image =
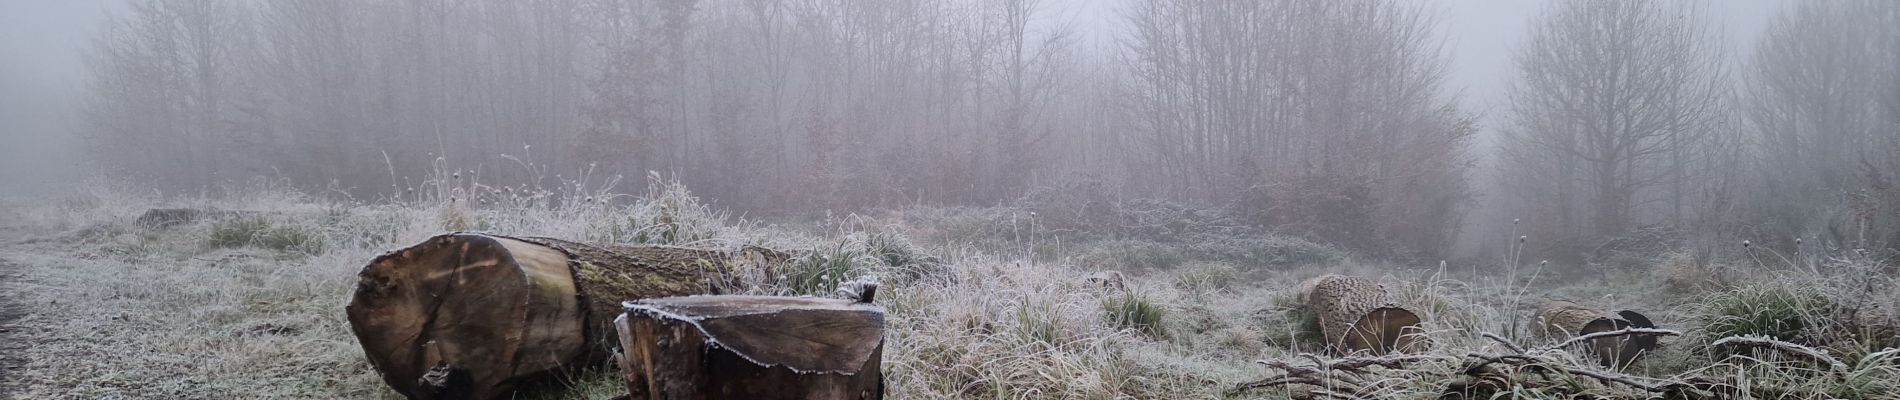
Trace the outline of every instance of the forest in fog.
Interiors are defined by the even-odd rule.
[[[1792,248],[1798,238],[1832,249],[1900,249],[1900,3],[1875,0],[1783,4],[1752,42],[1733,47],[1706,15],[1721,3],[1553,2],[1529,23],[1512,55],[1506,105],[1490,110],[1465,109],[1450,86],[1442,18],[1427,4],[1399,1],[1122,1],[1115,9],[1111,39],[1083,41],[1063,4],[1032,0],[921,1],[789,0],[390,0],[330,1],[157,0],[137,2],[110,17],[85,54],[86,77],[78,117],[85,150],[106,175],[132,178],[173,195],[198,195],[261,179],[327,196],[365,201],[402,201],[446,182],[477,188],[461,199],[479,207],[497,196],[615,188],[633,192],[649,174],[676,178],[721,206],[752,215],[806,215],[919,205],[983,206],[1033,200],[1074,204],[1084,213],[1144,198],[1216,209],[1253,228],[1331,243],[1372,254],[1436,260],[1481,219],[1499,246],[1515,231],[1551,257],[1578,257],[1606,239],[1654,230],[1693,232],[1689,240]],[[1475,140],[1480,128],[1499,132],[1494,140]]]

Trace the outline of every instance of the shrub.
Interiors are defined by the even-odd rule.
[[[838,289],[840,284],[854,280],[870,270],[878,261],[866,253],[861,243],[850,240],[841,240],[836,245],[817,249],[793,260],[783,277],[783,285],[794,294],[807,295],[827,295]]]
[[[272,226],[265,218],[251,218],[241,218],[222,221],[213,225],[209,240],[211,245],[217,247],[232,248],[250,245],[254,239]]]
[[[1287,177],[1272,186],[1270,197],[1274,200],[1269,219],[1280,229],[1357,249],[1372,249],[1381,244],[1376,227],[1383,225],[1374,217],[1380,206],[1380,199],[1373,195],[1374,183],[1369,179],[1356,175],[1325,173],[1310,173]]]
[[[608,226],[603,239],[612,242],[651,244],[683,245],[718,238],[725,228],[726,214],[703,203],[679,182],[663,180],[655,176],[649,179],[648,193],[622,212],[626,213],[618,223]]]
[[[1800,343],[1809,342],[1806,332],[1824,322],[1833,303],[1816,288],[1775,284],[1762,284],[1742,287],[1710,295],[1700,302],[1695,317],[1703,333],[1711,340],[1730,336],[1753,335],[1764,335],[1780,340]]]
[[[1044,226],[1053,230],[1087,233],[1106,233],[1112,231],[1112,225],[1116,217],[1112,196],[1107,185],[1097,178],[1083,177],[1075,179],[1061,179],[1054,185],[1041,187],[1031,190],[1016,202],[1018,206],[1033,213]]]
[[[925,253],[900,234],[882,231],[862,232],[857,235],[864,244],[870,254],[877,258],[883,264],[890,267],[902,267],[921,264],[934,264],[939,262],[935,257]]]
[[[1207,306],[1198,304],[1180,305],[1167,313],[1170,324],[1165,331],[1169,333],[1204,334],[1232,326],[1215,311]]]
[[[283,251],[314,255],[323,252],[326,246],[326,241],[321,232],[315,229],[299,225],[279,225],[265,231],[263,236],[257,238],[257,243],[263,247]]]
[[[1675,252],[1685,244],[1685,234],[1675,228],[1664,226],[1647,226],[1629,231],[1610,238],[1590,251],[1588,255],[1588,262],[1618,269],[1639,269],[1670,258],[1676,256]]]
[[[1660,277],[1665,289],[1677,293],[1694,294],[1723,289],[1730,287],[1734,278],[1729,275],[1726,267],[1714,264],[1688,253],[1675,252],[1664,255],[1655,272]]]
[[[1238,271],[1231,265],[1220,263],[1200,263],[1183,269],[1175,275],[1174,286],[1189,293],[1198,294],[1225,290],[1230,289],[1236,279]]]
[[[937,257],[928,253],[922,248],[912,243],[903,235],[887,231],[879,230],[859,233],[854,237],[860,238],[867,253],[893,272],[898,282],[912,282],[929,278],[942,278],[950,275],[947,266]]]
[[[1326,342],[1316,313],[1309,309],[1297,290],[1290,290],[1275,295],[1272,299],[1273,308],[1260,310],[1254,314],[1253,321],[1265,335],[1271,344],[1299,349],[1322,350]]]
[[[1166,312],[1147,297],[1131,293],[1127,293],[1121,296],[1112,296],[1102,300],[1102,306],[1104,313],[1104,319],[1119,329],[1133,329],[1152,337],[1165,338],[1167,332],[1161,324]]]
[[[315,229],[297,225],[275,225],[263,218],[255,217],[246,217],[219,222],[213,226],[209,241],[212,246],[230,248],[252,246],[282,251],[310,254],[321,253],[325,247],[325,239],[321,233]]]
[[[1232,236],[1259,232],[1230,216],[1224,210],[1194,208],[1166,201],[1147,199],[1135,199],[1120,204],[1117,210],[1117,237],[1158,242],[1181,242],[1190,237],[1201,236]]]
[[[1470,303],[1467,297],[1457,295],[1455,291],[1462,283],[1456,280],[1444,279],[1429,279],[1401,283],[1394,292],[1398,302],[1418,314],[1427,323],[1464,332],[1479,332],[1485,329],[1485,310],[1479,305]]]
[[[1046,344],[1050,346],[1059,346],[1067,340],[1068,335],[1062,324],[1061,314],[1057,312],[1055,305],[1046,301],[1033,301],[1025,296],[1016,309],[1016,332],[1026,339]]]

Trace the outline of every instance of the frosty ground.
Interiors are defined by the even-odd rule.
[[[886,284],[878,299],[890,312],[885,365],[891,399],[1055,398],[1070,399],[1279,398],[1315,396],[1315,388],[1299,385],[1240,390],[1235,386],[1280,373],[1254,362],[1323,353],[1315,328],[1296,295],[1299,281],[1328,272],[1374,277],[1423,318],[1440,360],[1367,373],[1377,381],[1354,395],[1375,398],[1436,398],[1470,377],[1458,373],[1467,354],[1507,352],[1503,344],[1479,336],[1488,331],[1526,348],[1544,344],[1528,335],[1530,310],[1546,300],[1565,299],[1608,309],[1638,309],[1685,335],[1666,339],[1662,351],[1619,373],[1654,384],[1720,376],[1737,393],[1772,398],[1893,398],[1900,395],[1891,324],[1896,299],[1892,268],[1874,257],[1763,254],[1725,259],[1679,252],[1652,253],[1634,267],[1548,265],[1533,254],[1507,254],[1481,266],[1379,261],[1301,239],[1232,229],[1217,212],[1161,202],[1115,201],[1103,214],[1070,221],[1059,205],[1022,202],[983,208],[916,207],[863,214],[778,220],[745,219],[703,202],[677,183],[655,181],[643,196],[621,196],[582,189],[505,197],[445,186],[436,194],[371,202],[328,199],[265,186],[234,189],[213,199],[162,198],[96,182],[54,199],[10,199],[1,210],[0,285],[0,394],[14,398],[394,398],[366,363],[344,319],[343,308],[358,270],[375,255],[448,231],[468,230],[609,242],[731,247],[752,243],[798,254],[789,273],[752,283],[755,294],[827,294],[838,282],[873,274]],[[1646,391],[1573,374],[1526,375],[1486,394],[1508,398],[1647,397]],[[1717,338],[1753,333],[1819,347],[1845,363],[1834,372],[1773,351],[1718,352],[1707,345]],[[153,229],[132,222],[146,209],[166,207],[256,211],[255,216]],[[623,393],[608,373],[596,371],[569,378],[523,397],[605,399]],[[1127,292],[1104,290],[1086,278],[1107,269],[1126,273]],[[1581,357],[1555,356],[1563,366],[1599,370]]]

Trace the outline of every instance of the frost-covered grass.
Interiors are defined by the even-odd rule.
[[[1322,352],[1317,326],[1298,298],[1299,282],[1327,272],[1377,278],[1405,305],[1421,314],[1441,361],[1376,374],[1387,383],[1360,395],[1375,398],[1435,398],[1459,379],[1463,355],[1506,351],[1479,333],[1497,333],[1524,347],[1544,344],[1524,333],[1531,309],[1546,299],[1562,298],[1610,309],[1635,308],[1686,336],[1664,340],[1665,349],[1623,373],[1658,379],[1715,376],[1747,387],[1755,397],[1785,398],[1774,393],[1817,393],[1844,398],[1896,398],[1900,376],[1892,347],[1893,273],[1877,260],[1851,258],[1832,261],[1818,274],[1725,269],[1721,285],[1702,285],[1701,268],[1674,267],[1663,273],[1623,273],[1560,283],[1525,267],[1516,274],[1471,267],[1390,265],[1361,260],[1322,244],[1278,236],[1232,232],[1216,218],[1172,226],[1151,215],[1190,215],[1162,205],[1143,208],[1112,234],[1076,230],[1088,217],[1049,225],[1020,208],[916,208],[798,222],[743,220],[700,201],[678,183],[654,179],[640,196],[622,196],[580,184],[551,189],[489,187],[444,173],[415,195],[375,202],[337,201],[258,184],[206,199],[167,199],[94,182],[62,198],[8,206],[2,224],[23,228],[27,241],[0,248],[0,258],[17,265],[4,288],[29,313],[11,328],[12,337],[30,343],[22,368],[8,374],[20,398],[391,398],[356,346],[342,311],[358,269],[376,254],[455,229],[600,241],[727,247],[752,244],[793,252],[795,259],[774,277],[753,271],[749,292],[773,294],[827,294],[841,281],[874,274],[884,282],[877,301],[889,309],[884,366],[891,399],[1055,398],[1066,399],[1284,398],[1308,393],[1308,387],[1229,390],[1272,373],[1254,360],[1299,360],[1298,354]],[[1842,357],[1847,369],[1828,373],[1764,350],[1708,351],[1708,342],[1733,334],[1760,334],[1798,340]],[[1557,398],[1580,394],[1642,398],[1642,392],[1581,377],[1555,374],[1519,382],[1504,398]],[[131,221],[154,206],[258,211],[253,217],[150,230]],[[611,371],[594,371],[524,397],[609,399],[620,391]],[[1126,290],[1105,289],[1085,278],[1103,268],[1126,273]],[[1596,369],[1593,362],[1565,355],[1566,366]],[[1727,357],[1730,353],[1776,363],[1762,364]],[[1852,316],[1852,323],[1815,323]]]

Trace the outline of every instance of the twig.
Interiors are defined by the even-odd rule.
[[[1483,368],[1491,364],[1502,364],[1513,365],[1528,368],[1533,367],[1558,370],[1569,374],[1593,378],[1608,384],[1613,383],[1625,385],[1651,392],[1666,392],[1669,387],[1682,384],[1678,382],[1670,382],[1660,385],[1644,383],[1631,376],[1608,372],[1602,372],[1570,366],[1563,363],[1527,355],[1489,355],[1477,353],[1470,353],[1466,356],[1482,360],[1465,368],[1467,374],[1477,374]]]
[[[1286,375],[1280,375],[1253,382],[1242,383],[1236,386],[1232,391],[1241,391],[1253,389],[1277,386],[1282,386],[1294,384],[1305,384],[1313,386],[1321,386],[1321,384],[1317,379],[1310,377]]]
[[[1445,360],[1446,356],[1426,355],[1401,355],[1397,356],[1390,356],[1370,358],[1351,358],[1335,360],[1329,363],[1328,369],[1356,370],[1375,365],[1395,369],[1403,368],[1403,364],[1435,360]]]
[[[1329,363],[1325,360],[1318,356],[1310,353],[1302,353],[1297,356],[1300,357],[1305,358],[1313,362],[1316,367],[1321,370],[1330,369]]]
[[[1310,367],[1295,365],[1289,362],[1281,360],[1257,360],[1256,362],[1271,368],[1279,369],[1285,371],[1290,375],[1319,374],[1321,371],[1315,367]]]
[[[1467,374],[1475,373],[1477,370],[1492,364],[1520,365],[1540,362],[1540,360],[1524,355],[1519,354],[1505,355],[1490,355],[1478,353],[1467,353],[1466,357],[1476,358],[1482,361],[1465,368]]]
[[[1865,365],[1867,361],[1865,360],[1877,360],[1883,357],[1889,356],[1900,352],[1900,348],[1887,348],[1887,349],[1869,354],[1860,358],[1864,361],[1860,362]]]
[[[1501,344],[1515,353],[1519,354],[1523,354],[1525,351],[1520,347],[1500,336],[1489,332],[1484,332],[1480,335]]]
[[[1777,340],[1763,336],[1754,336],[1733,336],[1724,338],[1711,343],[1710,347],[1719,347],[1732,345],[1774,349],[1806,358],[1829,366],[1832,372],[1837,374],[1844,373],[1847,367],[1844,363],[1820,350],[1798,344]]]
[[[1577,336],[1555,345],[1542,348],[1539,350],[1553,350],[1565,348],[1572,345],[1583,342],[1601,338],[1621,336],[1636,335],[1682,336],[1680,332],[1672,330],[1651,328],[1628,328],[1623,330],[1599,332]]]
[[[1286,373],[1260,380],[1236,385],[1232,390],[1237,392],[1251,389],[1299,384],[1344,390],[1350,393],[1362,392],[1366,387],[1365,381],[1357,374],[1367,373],[1366,368],[1376,366],[1398,370],[1408,363],[1445,359],[1447,357],[1432,355],[1399,355],[1329,360],[1310,353],[1303,353],[1295,356],[1310,362],[1311,366],[1297,364],[1292,360],[1255,360],[1259,364],[1284,371]],[[1358,398],[1336,392],[1315,392],[1315,396],[1345,398]]]

